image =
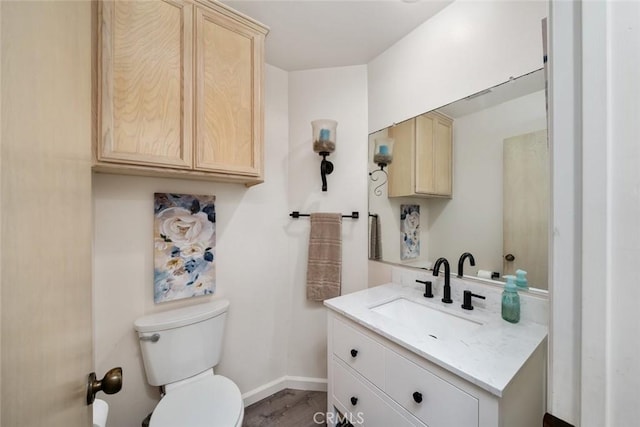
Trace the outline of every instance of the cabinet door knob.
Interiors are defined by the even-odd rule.
[[[416,392],[413,393],[413,398],[416,403],[421,403],[423,399],[423,398],[421,393],[416,391]]]
[[[515,260],[515,256],[514,255],[509,253],[510,254],[508,254],[504,257],[506,261],[511,262]]]
[[[351,349],[350,353],[353,358],[355,358],[357,356],[358,352],[359,351],[355,349]]]
[[[357,404],[358,400],[358,398],[356,397],[351,397],[350,400],[352,405],[355,406]]]

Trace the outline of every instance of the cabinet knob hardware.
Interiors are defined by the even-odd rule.
[[[508,254],[504,257],[506,261],[511,262],[515,260],[515,256],[512,254]]]
[[[413,398],[416,403],[421,403],[423,399],[423,398],[421,393],[416,391],[416,392],[413,393]]]
[[[350,400],[352,405],[355,406],[357,404],[358,400],[358,398],[356,397],[351,397]]]
[[[355,358],[357,356],[358,352],[359,351],[355,349],[351,349],[350,353],[353,358]]]

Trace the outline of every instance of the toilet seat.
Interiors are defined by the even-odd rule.
[[[162,398],[153,412],[149,427],[233,427],[241,425],[244,413],[243,402],[240,391],[235,383],[227,378],[220,375],[212,375],[202,379],[186,384],[173,390]]]

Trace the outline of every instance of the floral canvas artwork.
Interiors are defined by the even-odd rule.
[[[420,254],[420,231],[419,227],[420,223],[420,205],[403,205],[400,206],[401,214],[401,249],[400,254],[401,260],[404,260],[418,258]]]
[[[154,214],[154,302],[159,303],[179,299],[211,294],[215,292],[215,274],[216,270],[215,253],[216,227],[215,196],[206,195],[202,196],[181,194],[155,193]]]

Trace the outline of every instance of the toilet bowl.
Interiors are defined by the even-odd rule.
[[[156,407],[151,417],[149,427],[175,427],[179,426],[192,427],[241,427],[244,415],[243,402],[240,391],[234,382],[221,375],[215,375],[211,372],[207,376],[175,389],[165,395]]]
[[[241,427],[244,415],[244,407],[240,390],[233,381],[223,376],[215,374],[213,368],[219,363],[225,321],[229,302],[225,300],[216,300],[211,302],[149,315],[136,320],[134,327],[138,333],[147,380],[149,384],[163,387],[165,393],[151,415],[149,427]]]

